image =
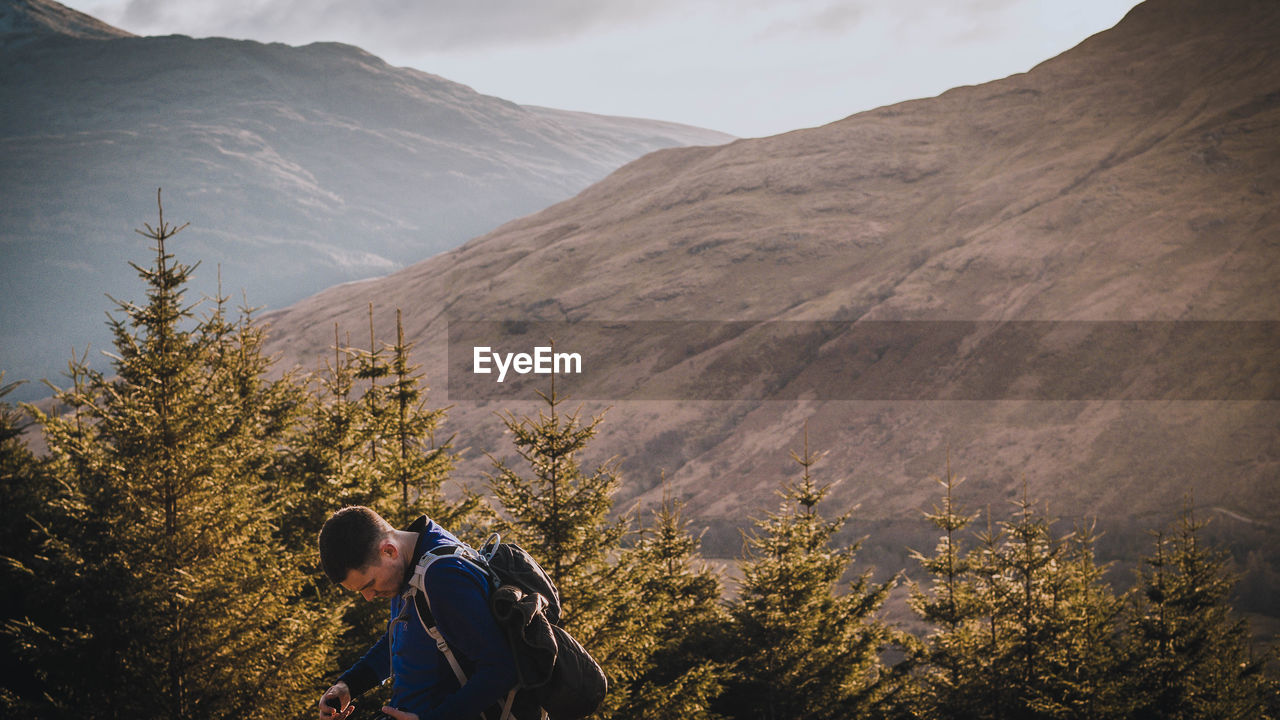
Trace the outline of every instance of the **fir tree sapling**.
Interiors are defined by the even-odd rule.
[[[898,578],[874,584],[868,571],[854,578],[844,593],[836,592],[859,546],[833,547],[834,536],[848,520],[848,513],[828,521],[816,510],[831,486],[817,483],[810,472],[821,456],[810,455],[806,426],[803,454],[791,456],[801,469],[799,481],[783,484],[781,508],[756,522],[757,530],[748,537],[740,592],[730,609],[739,638],[736,671],[724,694],[723,712],[734,717],[797,718],[848,718],[879,715],[878,704],[884,699],[886,670],[878,655],[891,641],[893,633],[876,615]]]
[[[654,644],[631,686],[627,704],[619,709],[618,717],[658,720],[685,718],[716,719],[711,710],[723,690],[732,643],[728,614],[722,602],[722,584],[719,575],[698,559],[700,537],[692,533],[689,520],[683,516],[682,503],[664,491],[663,501],[652,515],[653,522],[630,553],[642,579],[638,601],[649,613]]]
[[[1232,613],[1228,600],[1234,579],[1227,569],[1225,553],[1210,548],[1201,536],[1207,522],[1197,519],[1188,501],[1171,532],[1157,532],[1154,549],[1140,569],[1129,628],[1130,674],[1135,680],[1134,695],[1138,700],[1131,717],[1194,720],[1213,718],[1271,718],[1277,694],[1276,683],[1263,674],[1268,655],[1251,653],[1247,624]]]
[[[112,378],[79,365],[71,387],[58,393],[67,415],[39,415],[61,493],[59,522],[43,527],[40,556],[29,566],[34,587],[57,621],[41,623],[34,618],[20,629],[32,663],[41,670],[47,694],[39,702],[46,717],[226,717],[243,715],[248,707],[286,714],[306,707],[338,626],[323,610],[301,567],[305,549],[282,545],[276,531],[285,502],[272,474],[285,444],[296,394],[289,378],[269,380],[261,351],[261,331],[247,314],[230,323],[219,298],[211,314],[198,319],[184,292],[194,267],[176,261],[167,245],[182,228],[165,222],[162,208],[159,223],[140,232],[154,243],[155,261],[150,267],[133,266],[147,287],[146,303],[118,302],[120,316],[111,319],[115,349]]]
[[[932,579],[927,589],[914,585],[910,606],[932,626],[917,654],[909,716],[931,718],[1094,718],[1125,717],[1125,697],[1116,632],[1121,605],[1103,579],[1105,568],[1094,561],[1094,536],[1089,526],[1060,537],[1052,532],[1052,521],[1036,510],[1024,491],[1013,518],[993,527],[988,509],[987,526],[966,551],[956,534],[978,517],[960,510],[954,499],[955,481],[948,464],[942,505],[926,516],[943,534],[932,556],[914,555]]]
[[[639,602],[644,573],[631,552],[622,551],[622,541],[629,533],[630,517],[610,518],[614,495],[620,482],[614,461],[609,460],[586,472],[580,458],[604,417],[598,415],[583,423],[580,408],[566,415],[552,375],[549,394],[538,392],[546,406],[534,417],[503,416],[503,422],[512,436],[516,453],[528,465],[528,476],[490,455],[496,469],[489,484],[501,507],[503,532],[526,548],[542,564],[561,591],[564,625],[603,666],[610,688],[598,717],[617,717],[657,641],[657,610]]]

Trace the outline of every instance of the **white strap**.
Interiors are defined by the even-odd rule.
[[[437,648],[445,657],[458,680],[460,686],[466,684],[466,675],[437,626],[427,624],[421,613],[416,613],[425,631],[435,640]],[[411,589],[406,594],[407,602],[413,602],[412,597],[415,591],[420,593],[430,608],[429,598],[425,590],[425,572],[433,562],[443,557],[447,557],[451,555],[437,555],[430,553],[425,553],[415,568],[410,580]]]
[[[512,720],[511,710],[516,693],[516,688],[513,688],[508,694],[501,713],[499,720]]]
[[[463,560],[477,569],[496,586],[496,579],[493,573],[487,565],[487,559],[471,547],[464,545],[449,545],[450,552],[443,554],[439,554],[429,551],[423,554],[419,560],[410,579],[410,586],[426,595],[424,574],[430,566],[439,559],[452,557]]]
[[[459,663],[451,649],[436,626],[427,626],[419,613],[419,618],[427,632],[436,642],[437,647],[447,660],[461,686],[466,684],[467,678]]]
[[[491,572],[487,566],[487,558],[466,545],[457,545],[449,554],[436,554],[429,551],[421,557],[410,579],[410,589],[406,594],[406,601],[412,603],[414,591],[420,592],[430,609],[430,603],[425,587],[425,572],[437,560],[448,557],[455,557],[465,561],[479,569],[487,577],[492,577]],[[416,613],[424,629],[435,641],[438,649],[445,657],[461,686],[466,684],[467,678],[457,659],[437,626],[427,624],[421,613]],[[512,710],[517,688],[513,688],[508,694],[499,720],[513,720]],[[544,711],[541,718],[547,719]],[[490,540],[496,539],[491,536]]]

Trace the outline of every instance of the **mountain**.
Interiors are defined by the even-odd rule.
[[[23,43],[44,36],[53,35],[86,39],[109,39],[134,36],[130,33],[116,28],[88,15],[49,0],[10,0],[0,5],[0,47]]]
[[[820,334],[764,345],[738,326],[681,325],[647,356],[635,336],[615,344],[598,332],[592,355],[612,358],[613,388],[646,373],[660,387],[719,357],[777,363],[775,393],[711,402],[676,396],[629,402],[586,402],[586,412],[613,405],[594,453],[625,458],[625,505],[650,505],[661,495],[660,478],[710,527],[709,549],[735,555],[740,541],[734,530],[773,506],[778,482],[796,473],[787,452],[800,448],[806,421],[811,447],[830,451],[814,474],[832,483],[831,508],[855,508],[850,533],[870,536],[864,557],[896,569],[903,546],[930,547],[933,541],[920,513],[938,498],[934,481],[948,462],[964,477],[958,502],[1001,515],[1025,491],[1063,519],[1096,518],[1107,534],[1103,553],[1132,560],[1188,496],[1265,582],[1251,605],[1279,616],[1280,392],[1276,382],[1280,262],[1280,3],[1244,0],[1148,0],[1112,28],[1021,75],[860,113],[826,126],[715,147],[662,150],[631,163],[571,199],[499,228],[461,247],[374,282],[335,287],[270,316],[273,348],[289,363],[313,369],[333,341],[335,324],[362,338],[372,302],[380,337],[393,337],[394,310],[401,307],[438,404],[451,403],[450,423],[470,449],[458,476],[476,484],[488,466],[480,451],[509,452],[493,410],[532,411],[536,403],[477,399],[463,380],[472,347],[449,345],[449,327],[472,321],[589,323],[593,321],[799,321],[837,323]],[[931,372],[938,348],[910,332],[889,333],[868,358],[841,341],[875,322],[961,322],[957,361],[993,362],[983,376],[1010,390],[985,394],[935,378],[924,397],[824,396],[814,371],[832,359],[892,379],[899,367]],[[1016,393],[1039,382],[1024,361],[1054,357],[1052,334],[1071,326],[1092,328],[1136,327],[1146,344],[1083,348],[1084,365],[1067,364],[1063,394]],[[984,331],[1030,321],[1050,324],[1027,348],[998,343],[976,355],[965,348]],[[1163,353],[1175,364],[1152,386],[1141,364]],[[1224,356],[1243,364],[1225,369],[1207,388],[1196,373]],[[1218,338],[1189,344],[1157,334],[1189,328]],[[1088,392],[1094,372],[1112,377],[1104,395]],[[1231,332],[1252,332],[1241,352]],[[803,381],[817,393],[787,393]]]
[[[6,310],[0,324],[0,362],[11,378],[52,376],[66,363],[71,345],[105,347],[104,292],[120,298],[136,287],[125,261],[145,259],[147,246],[132,230],[156,216],[156,188],[162,188],[166,209],[192,223],[175,247],[186,256],[204,260],[196,291],[214,294],[220,267],[224,292],[239,302],[242,288],[252,303],[278,308],[334,284],[387,273],[445,250],[501,224],[571,196],[626,162],[658,148],[727,142],[728,135],[670,123],[520,106],[416,69],[393,67],[358,48],[329,42],[299,47],[215,38],[134,37],[48,0],[0,0],[0,180],[5,206],[0,225],[5,260],[0,271]]]

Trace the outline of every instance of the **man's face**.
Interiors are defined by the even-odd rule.
[[[341,584],[345,588],[362,595],[367,602],[377,598],[392,598],[400,592],[404,575],[403,561],[394,543],[384,539],[380,545],[377,560],[366,567],[350,571]]]

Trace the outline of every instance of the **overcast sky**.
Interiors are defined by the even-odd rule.
[[[1026,70],[1118,22],[1135,3],[1129,0],[485,0],[74,0],[64,3],[141,36],[177,33],[198,37],[221,36],[300,45],[322,40],[355,44],[395,64],[418,68],[518,103],[685,122],[749,138],[830,122],[860,111],[907,99],[930,96],[959,85],[976,84]]]

